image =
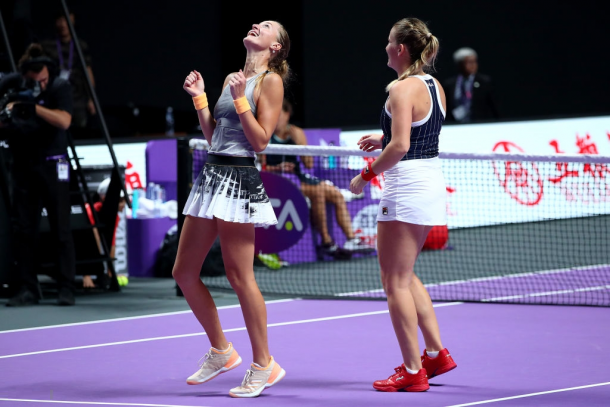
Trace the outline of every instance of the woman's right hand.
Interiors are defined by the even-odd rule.
[[[383,134],[369,134],[360,138],[357,143],[360,149],[366,152],[374,151],[374,150],[382,148],[382,144]]]
[[[183,88],[187,93],[193,97],[203,94],[205,87],[203,79],[201,75],[198,71],[191,71],[189,75],[186,78],[184,83]]]

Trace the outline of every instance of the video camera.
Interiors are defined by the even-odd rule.
[[[36,115],[36,111],[35,107],[36,103],[35,99],[41,92],[41,88],[40,83],[31,79],[23,79],[20,86],[9,89],[0,99],[0,122],[22,132],[27,133],[37,130],[39,125]],[[12,102],[15,102],[11,110],[8,109],[8,105]]]

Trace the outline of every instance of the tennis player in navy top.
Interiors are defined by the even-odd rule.
[[[439,49],[439,41],[429,30],[425,23],[415,18],[407,18],[399,21],[392,27],[386,48],[389,67],[397,71],[398,77],[386,87],[389,95],[382,109],[381,118],[382,135],[365,135],[357,142],[363,151],[383,150],[378,159],[366,167],[351,181],[350,188],[353,193],[359,194],[368,182],[378,174],[385,173],[385,187],[378,211],[378,237],[377,244],[382,283],[387,296],[390,315],[404,361],[387,380],[374,381],[373,387],[378,390],[391,392],[400,391],[416,392],[429,390],[428,379],[447,372],[457,367],[450,354],[442,345],[437,321],[430,297],[422,283],[414,273],[414,265],[429,232],[434,225],[446,225],[446,187],[438,156],[439,136],[445,117],[446,100],[444,91],[437,80],[426,73],[433,65]],[[427,347],[420,358],[417,330],[419,324]]]

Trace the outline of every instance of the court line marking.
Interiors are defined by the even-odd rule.
[[[603,386],[610,385],[610,382],[603,382],[605,383],[600,383],[588,385],[573,387],[540,392],[526,394],[501,398],[480,401],[462,404],[449,406],[447,407],[464,407],[476,405],[485,404],[503,401],[531,397],[548,394],[563,392],[582,389],[597,387]]]
[[[0,356],[0,359],[4,359],[27,356],[77,350],[129,344],[189,337],[206,335],[205,331],[196,333],[146,338],[131,340],[114,342],[63,348],[51,349],[47,350],[5,355]],[[382,310],[380,311],[375,311],[326,317],[317,318],[283,322],[268,324],[267,328],[327,321],[383,314],[389,313],[389,310]],[[461,302],[435,304],[432,306],[436,308],[464,304]],[[226,333],[230,332],[245,331],[247,327],[239,327],[222,330]]]
[[[450,281],[445,282],[424,284],[425,288],[430,288],[481,282],[508,279],[520,278],[551,274],[557,274],[578,271],[582,271],[604,269],[610,267],[610,264],[596,264],[598,265],[582,266],[558,269],[545,270],[512,274],[476,278]],[[375,290],[358,291],[335,294],[335,296],[344,296],[359,295],[375,293],[380,293],[384,291],[383,289],[373,289]]]
[[[128,406],[151,407],[206,407],[204,406],[196,406],[180,405],[158,404],[134,403],[103,402],[88,402],[72,401],[50,400],[23,399],[0,398],[0,401],[23,402],[48,403],[77,404],[94,405],[117,406]]]
[[[192,313],[190,309],[182,311],[177,311],[136,316],[115,318],[81,322],[52,325],[38,327],[24,328],[10,330],[0,331],[0,335],[2,334],[20,332],[40,330],[46,329],[67,327],[113,322],[125,321],[150,318],[155,317],[178,315]],[[289,302],[301,300],[300,298],[288,298],[290,299],[285,299],[265,301],[265,304],[271,304]],[[218,310],[237,308],[242,306],[239,304],[217,307]]]
[[[536,297],[556,295],[563,294],[570,294],[582,292],[586,292],[610,289],[610,285],[604,285],[600,286],[590,287],[586,287],[575,289],[570,289],[551,291],[544,292],[530,293],[519,295],[506,296],[483,299],[480,301],[485,302],[490,302],[507,300],[512,299],[519,299],[531,297]]]

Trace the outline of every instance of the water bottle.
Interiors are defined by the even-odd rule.
[[[331,169],[335,169],[336,167],[336,157],[334,156],[329,156],[328,159],[328,168]],[[331,141],[328,145],[330,146],[334,146],[334,142]]]
[[[336,167],[336,165],[335,156],[329,156],[328,159],[328,168],[331,169],[335,169]]]
[[[146,190],[146,198],[150,200],[152,200],[154,199],[154,195],[153,193],[155,185],[155,183],[151,182],[150,181]]]
[[[174,122],[173,109],[170,105],[170,107],[167,107],[166,114],[166,130],[165,134],[168,136],[173,136],[174,134]]]
[[[161,193],[160,189],[161,189],[160,185],[155,185],[153,189],[153,206],[154,204],[153,211],[153,215],[155,218],[159,218],[161,214],[161,196],[160,198]]]
[[[137,219],[137,212],[139,205],[138,206],[139,195],[139,191],[140,190],[136,189],[133,191],[132,200],[132,219]]]

